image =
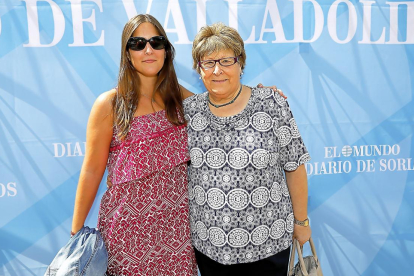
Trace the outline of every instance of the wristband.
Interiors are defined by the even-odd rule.
[[[298,225],[306,227],[309,226],[309,220],[307,217],[306,219],[302,221],[298,220],[295,218],[294,219],[294,223]]]

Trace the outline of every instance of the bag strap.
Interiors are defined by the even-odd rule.
[[[303,274],[303,276],[309,276],[307,271],[306,268],[303,258],[303,253],[300,247],[299,241],[295,239],[294,241],[298,254],[298,258],[300,265],[301,270]]]
[[[300,247],[298,240],[294,239],[290,256],[289,267],[289,276],[293,276],[294,270],[294,263],[296,250],[297,250],[298,258],[301,269],[302,272],[304,276],[309,276],[308,272],[306,271],[306,267],[303,258],[303,253]],[[309,242],[313,256],[318,267],[320,265],[319,260],[317,256],[315,247],[312,238],[311,239],[310,237]]]
[[[309,240],[309,242],[313,256],[317,265],[318,267],[319,265],[319,259],[318,259],[314,243],[312,239],[312,236]]]
[[[295,255],[296,247],[294,241],[292,244],[292,248],[290,254],[289,267],[289,271],[288,275],[291,276],[293,275],[294,265]]]

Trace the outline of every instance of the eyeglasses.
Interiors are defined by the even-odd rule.
[[[164,49],[167,43],[166,37],[162,36],[155,36],[148,39],[148,40],[142,37],[130,37],[127,43],[127,48],[128,48],[135,51],[139,51],[143,50],[146,46],[147,42],[149,42],[151,47],[155,50],[159,50]]]
[[[205,69],[209,69],[215,67],[217,61],[220,65],[226,67],[230,66],[234,64],[238,61],[241,56],[240,54],[239,56],[235,57],[227,57],[215,60],[209,60],[199,61],[198,63],[201,68]]]

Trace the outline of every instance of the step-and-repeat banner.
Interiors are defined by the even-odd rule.
[[[247,65],[242,81],[250,86],[260,83],[279,86],[286,94],[312,158],[306,166],[309,180],[309,213],[314,237],[325,275],[376,275],[407,275],[414,257],[414,114],[413,92],[414,66],[414,1],[297,0],[0,0],[0,275],[42,275],[59,248],[68,241],[77,182],[85,151],[85,132],[88,115],[96,96],[116,86],[120,54],[121,31],[127,20],[138,13],[151,13],[162,23],[177,52],[175,64],[181,85],[196,93],[204,91],[203,84],[191,67],[191,42],[201,26],[220,21],[237,29],[246,43]],[[96,225],[99,199],[107,186],[103,183],[86,223],[90,226]]]

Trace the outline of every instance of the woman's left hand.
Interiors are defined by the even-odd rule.
[[[275,85],[271,86],[264,86],[260,83],[256,86],[259,88],[270,88],[275,92],[279,93],[279,95],[286,99],[288,97],[284,95],[282,90],[277,88]]]
[[[301,246],[309,240],[311,236],[311,230],[310,226],[302,226],[295,224],[294,225],[293,239],[297,239],[299,242],[300,246]]]

